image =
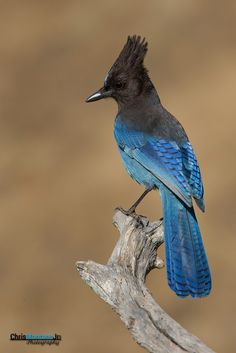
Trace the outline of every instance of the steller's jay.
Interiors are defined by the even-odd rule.
[[[177,119],[166,110],[161,103],[156,90],[148,75],[148,72],[143,63],[147,50],[147,43],[145,38],[141,40],[140,36],[129,36],[125,45],[117,59],[107,74],[102,88],[87,98],[86,103],[109,97],[114,98],[118,105],[118,113],[115,120],[114,134],[123,163],[130,176],[137,182],[145,187],[145,191],[127,212],[128,215],[134,213],[137,206],[147,193],[154,189],[159,189],[163,206],[164,222],[164,234],[167,274],[169,287],[179,296],[184,297],[190,295],[194,297],[203,297],[209,295],[211,288],[211,276],[199,228],[192,204],[193,197],[199,207],[204,213],[205,207],[203,197],[203,186],[199,167],[191,144],[183,128]]]

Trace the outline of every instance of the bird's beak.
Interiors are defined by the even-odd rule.
[[[103,87],[91,95],[86,99],[86,102],[91,102],[99,100],[104,98],[111,97],[111,91],[107,90]]]

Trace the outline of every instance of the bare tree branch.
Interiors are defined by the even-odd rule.
[[[83,280],[105,301],[115,310],[130,332],[137,343],[151,353],[213,353],[213,351],[197,338],[187,331],[162,310],[160,306],[156,303],[145,285],[145,279],[148,273],[154,268],[161,268],[164,266],[163,262],[157,255],[157,249],[163,242],[163,226],[161,221],[155,222],[151,222],[145,217],[136,215],[128,216],[123,213],[121,209],[117,209],[113,218],[113,222],[120,232],[120,237],[107,264],[103,265],[91,261],[85,262],[81,261],[77,262],[77,268]]]

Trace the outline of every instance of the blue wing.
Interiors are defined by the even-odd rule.
[[[200,201],[198,204],[200,208],[203,208],[201,204],[203,195],[203,189],[200,172],[194,152],[190,143],[187,141],[180,147],[173,141],[168,141],[140,131],[129,128],[124,124],[117,120],[115,127],[115,137],[119,146],[122,151],[153,175],[165,185],[188,206],[192,207],[192,196]]]
[[[198,205],[203,212],[205,211],[205,207],[203,198],[204,192],[203,184],[202,182],[200,170],[194,151],[190,143],[191,142],[186,142],[181,148],[183,164],[183,171],[186,178],[191,189],[191,193],[192,195],[195,199]]]

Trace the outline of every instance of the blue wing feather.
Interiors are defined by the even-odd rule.
[[[137,148],[132,151],[132,156],[147,169],[149,170],[165,185],[190,207],[192,205],[191,196],[191,192],[189,186],[185,177],[182,170],[182,163],[181,152],[177,145],[173,142],[169,142],[165,140],[161,139],[151,138],[143,147]]]
[[[118,144],[123,153],[123,161],[124,159],[124,153],[135,160],[156,177],[160,181],[165,185],[190,207],[192,206],[192,202],[191,197],[194,197],[199,207],[204,211],[203,188],[200,171],[193,149],[189,141],[187,141],[180,147],[173,141],[168,141],[162,138],[161,139],[141,131],[135,130],[128,127],[119,119],[116,120],[114,133]],[[132,178],[136,178],[133,174]]]
[[[174,192],[174,193],[190,207],[192,205],[190,188],[183,172],[181,151],[175,142],[167,141],[137,130],[131,129],[117,119],[114,132],[118,144],[123,153],[123,162],[124,160],[124,152],[131,158],[135,160],[145,168],[149,172],[153,174],[157,180],[157,185],[159,180]],[[125,166],[129,172],[127,167],[127,163],[124,162]],[[143,185],[146,184],[144,179]],[[136,180],[140,183],[140,181]]]
[[[184,173],[190,187],[192,195],[195,199],[198,205],[202,211],[205,211],[205,207],[203,198],[204,192],[203,184],[202,182],[200,170],[195,154],[190,142],[189,141],[184,144],[183,144],[181,148],[183,164],[183,173]]]

